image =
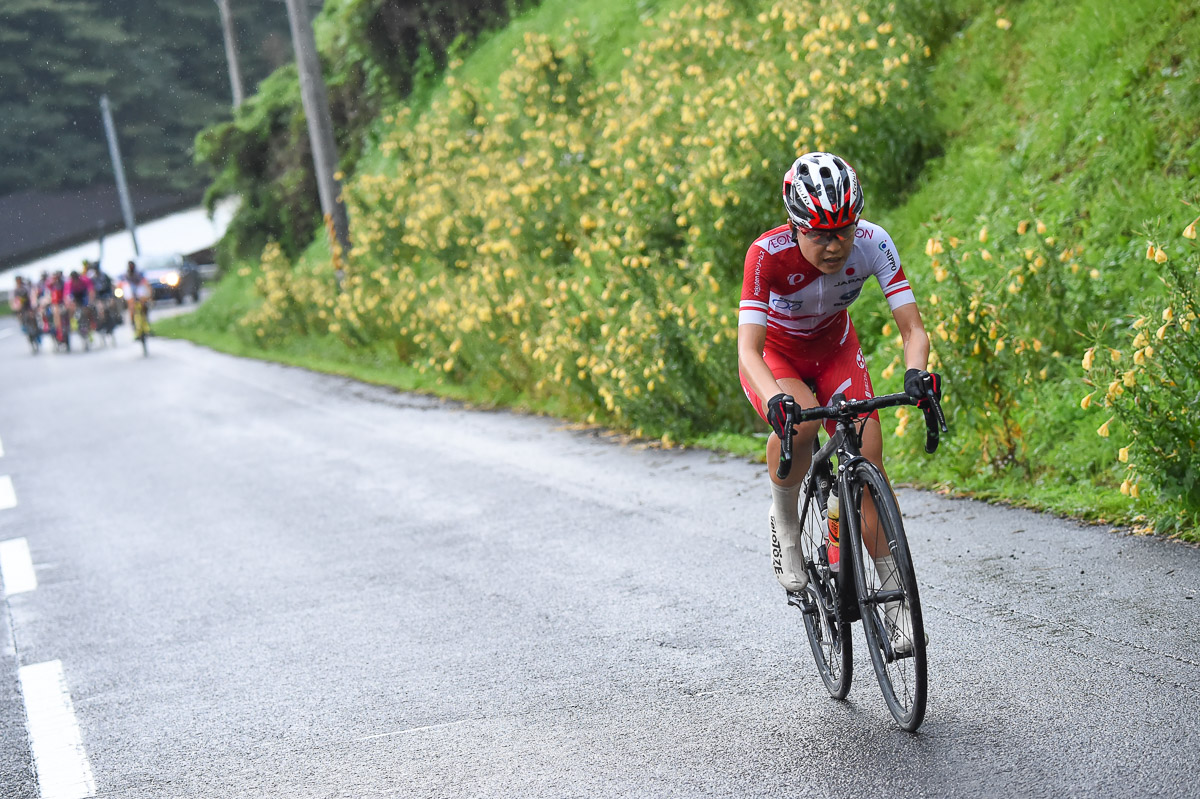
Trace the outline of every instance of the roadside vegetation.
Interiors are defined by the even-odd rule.
[[[898,241],[934,342],[935,368],[946,376],[951,432],[935,459],[923,455],[919,416],[886,416],[890,472],[900,480],[1194,537],[1199,511],[1195,364],[1200,361],[1194,233],[1200,160],[1200,21],[1188,3],[1034,0],[1002,8],[968,0],[796,4],[740,0],[594,3],[581,15],[560,0],[548,0],[448,66],[443,80],[428,95],[382,106],[346,186],[354,249],[333,253],[322,236],[297,255],[275,241],[238,264],[198,315],[171,321],[171,330],[215,346],[482,403],[512,405],[621,429],[668,444],[695,443],[743,452],[761,450],[761,428],[737,386],[734,345],[743,255],[754,235],[780,222],[779,177],[798,151],[829,148],[852,159],[868,191],[867,217],[884,225]],[[880,392],[900,390],[903,368],[885,302],[871,291],[853,311]]]

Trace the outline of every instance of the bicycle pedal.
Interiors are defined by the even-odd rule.
[[[799,608],[802,612],[811,613],[816,609],[809,592],[802,592],[796,593],[787,591],[786,595],[788,605]]]

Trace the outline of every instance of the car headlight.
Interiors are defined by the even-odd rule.
[[[163,277],[163,282],[169,286],[174,287],[178,285],[180,278],[177,273],[172,272],[167,274]]]

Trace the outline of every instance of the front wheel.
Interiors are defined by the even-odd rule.
[[[926,708],[927,684],[926,640],[915,574],[898,505],[892,490],[877,467],[862,460],[849,478],[848,513],[842,514],[850,526],[855,579],[866,641],[885,701],[898,724],[907,731],[915,731],[923,720]],[[879,558],[872,557],[869,546]]]

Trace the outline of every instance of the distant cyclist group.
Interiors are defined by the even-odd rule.
[[[148,309],[152,294],[149,284],[133,262],[129,262],[126,271],[115,281],[99,268],[99,263],[85,260],[80,271],[74,270],[65,275],[63,271],[44,272],[36,282],[31,282],[18,275],[11,295],[10,304],[35,354],[41,350],[43,337],[54,343],[56,350],[71,352],[71,338],[73,333],[88,350],[97,337],[107,344],[115,342],[115,328],[123,323],[122,306],[127,311],[131,326],[138,332],[143,325],[148,330]]]

